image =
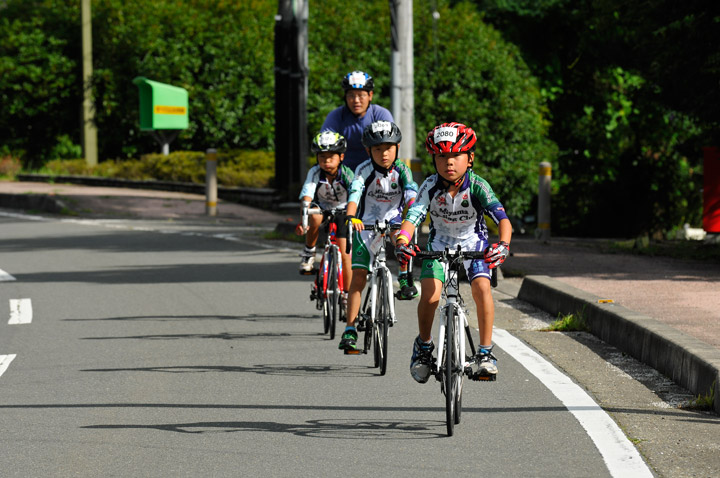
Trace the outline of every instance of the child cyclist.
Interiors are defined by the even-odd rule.
[[[310,169],[300,194],[303,207],[309,207],[313,200],[322,209],[345,208],[347,204],[349,187],[352,182],[354,175],[350,169],[342,163],[347,145],[346,139],[336,132],[324,131],[314,137],[311,146],[312,152],[316,154],[317,164]],[[298,224],[296,231],[299,235],[306,234],[306,244],[302,256],[299,272],[308,274],[312,273],[315,256],[315,247],[319,234],[319,229],[322,219],[321,215],[309,215],[307,227],[303,229],[302,224]],[[343,295],[343,301],[347,301],[347,293],[351,275],[351,264],[350,255],[346,253],[346,220],[344,216],[334,218],[337,229],[336,235],[341,253],[343,265],[343,281],[345,289]]]
[[[370,244],[373,236],[372,231],[365,231],[363,225],[385,220],[391,223],[400,223],[404,206],[413,202],[417,194],[417,184],[413,181],[411,171],[404,163],[397,161],[398,145],[403,137],[397,125],[388,121],[376,121],[367,126],[363,131],[362,142],[371,158],[358,166],[351,188],[347,211],[348,217],[354,226],[352,265],[353,270],[348,301],[347,326],[339,345],[340,350],[352,351],[357,349],[357,332],[355,324],[361,305],[361,295],[367,281],[367,273],[373,260]],[[401,269],[398,277],[401,287],[399,299],[411,299],[417,296],[417,291],[407,270],[407,262]]]
[[[425,142],[427,151],[432,155],[436,173],[428,177],[420,188],[417,200],[409,210],[397,236],[395,253],[401,263],[407,263],[418,248],[409,244],[414,232],[429,213],[431,220],[427,250],[438,251],[459,246],[464,250],[485,251],[485,259],[464,262],[476,306],[480,337],[480,344],[477,351],[478,373],[483,376],[497,375],[496,360],[492,353],[492,330],[494,319],[494,306],[491,293],[490,270],[502,264],[509,254],[512,227],[502,205],[487,182],[472,171],[476,138],[475,131],[461,123],[443,123],[430,131]],[[443,268],[437,259],[423,264],[421,275],[421,295],[418,306],[419,335],[414,342],[410,368],[412,377],[419,383],[426,383],[430,376],[434,346],[431,335],[434,316],[440,300],[444,279]],[[484,218],[486,213],[499,227],[499,243],[488,245],[488,233]]]

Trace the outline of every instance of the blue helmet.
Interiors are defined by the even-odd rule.
[[[363,90],[369,92],[373,91],[374,87],[374,82],[372,77],[367,73],[360,71],[354,71],[345,75],[342,81],[342,86],[344,91],[355,89]]]

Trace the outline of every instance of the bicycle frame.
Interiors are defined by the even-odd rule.
[[[443,289],[443,295],[445,298],[445,302],[441,307],[441,319],[438,326],[438,357],[442,357],[444,352],[445,343],[444,339],[448,325],[447,320],[448,315],[447,310],[450,308],[454,310],[452,316],[456,321],[452,325],[459,347],[459,356],[463,363],[463,372],[468,363],[466,352],[466,342],[461,331],[465,330],[469,326],[465,310],[464,304],[460,295],[458,280],[458,271],[449,267],[448,262],[442,261],[443,269],[446,280]],[[437,377],[442,373],[441,368],[441,360],[437,360],[436,365],[435,373]],[[473,348],[472,339],[468,333],[467,337],[471,344],[471,348]]]
[[[340,300],[344,285],[342,258],[337,239],[337,225],[330,220],[337,214],[343,214],[345,210],[336,208],[324,211],[319,208],[310,208],[303,206],[302,225],[307,228],[307,219],[309,214],[323,214],[323,222],[328,228],[328,235],[326,239],[320,264],[317,271],[314,287],[310,297],[317,300],[317,310],[323,310],[324,328],[325,333],[330,332],[330,339],[334,339],[335,333],[335,325],[338,315],[343,315],[343,308]],[[332,263],[335,270],[329,270]]]
[[[370,225],[364,224],[365,229],[374,231],[369,247],[374,254],[374,259],[369,272],[368,286],[363,303],[360,310],[360,319],[365,328],[364,346],[361,353],[367,354],[374,340],[374,351],[375,366],[380,368],[380,374],[384,375],[387,367],[388,335],[388,328],[396,323],[392,277],[390,270],[387,266],[386,241],[391,230],[400,226],[392,225],[385,221]],[[383,284],[385,300],[380,300],[381,284]],[[384,310],[381,317],[378,313],[380,309]]]

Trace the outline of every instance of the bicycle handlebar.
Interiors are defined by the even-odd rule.
[[[464,251],[460,249],[455,249],[447,248],[442,251],[417,251],[417,257],[421,258],[445,260],[450,260],[456,258],[461,258],[466,260],[479,259],[485,259],[484,251]]]
[[[377,221],[373,224],[369,224],[363,223],[364,230],[376,231],[380,232],[384,234],[388,231],[395,231],[400,230],[402,224],[398,223],[389,223],[386,221],[381,222]],[[354,229],[350,220],[347,224],[348,230],[346,246],[346,253],[350,254],[352,250],[353,232]]]
[[[444,260],[450,262],[454,259],[470,260],[475,259],[485,259],[484,251],[462,251],[458,245],[457,249],[446,248],[444,251],[419,251],[415,254],[417,258],[430,259],[435,259]],[[497,285],[497,268],[493,268],[491,271],[491,278],[490,276],[491,287],[495,288]],[[459,268],[460,260],[457,263]]]

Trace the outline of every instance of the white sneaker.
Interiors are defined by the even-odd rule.
[[[496,359],[490,350],[486,349],[479,349],[477,354],[479,359],[478,366],[478,374],[483,376],[487,376],[496,375],[498,371]]]
[[[302,260],[299,266],[300,271],[309,273],[312,272],[315,258],[313,253],[313,255],[304,255],[302,256]]]

